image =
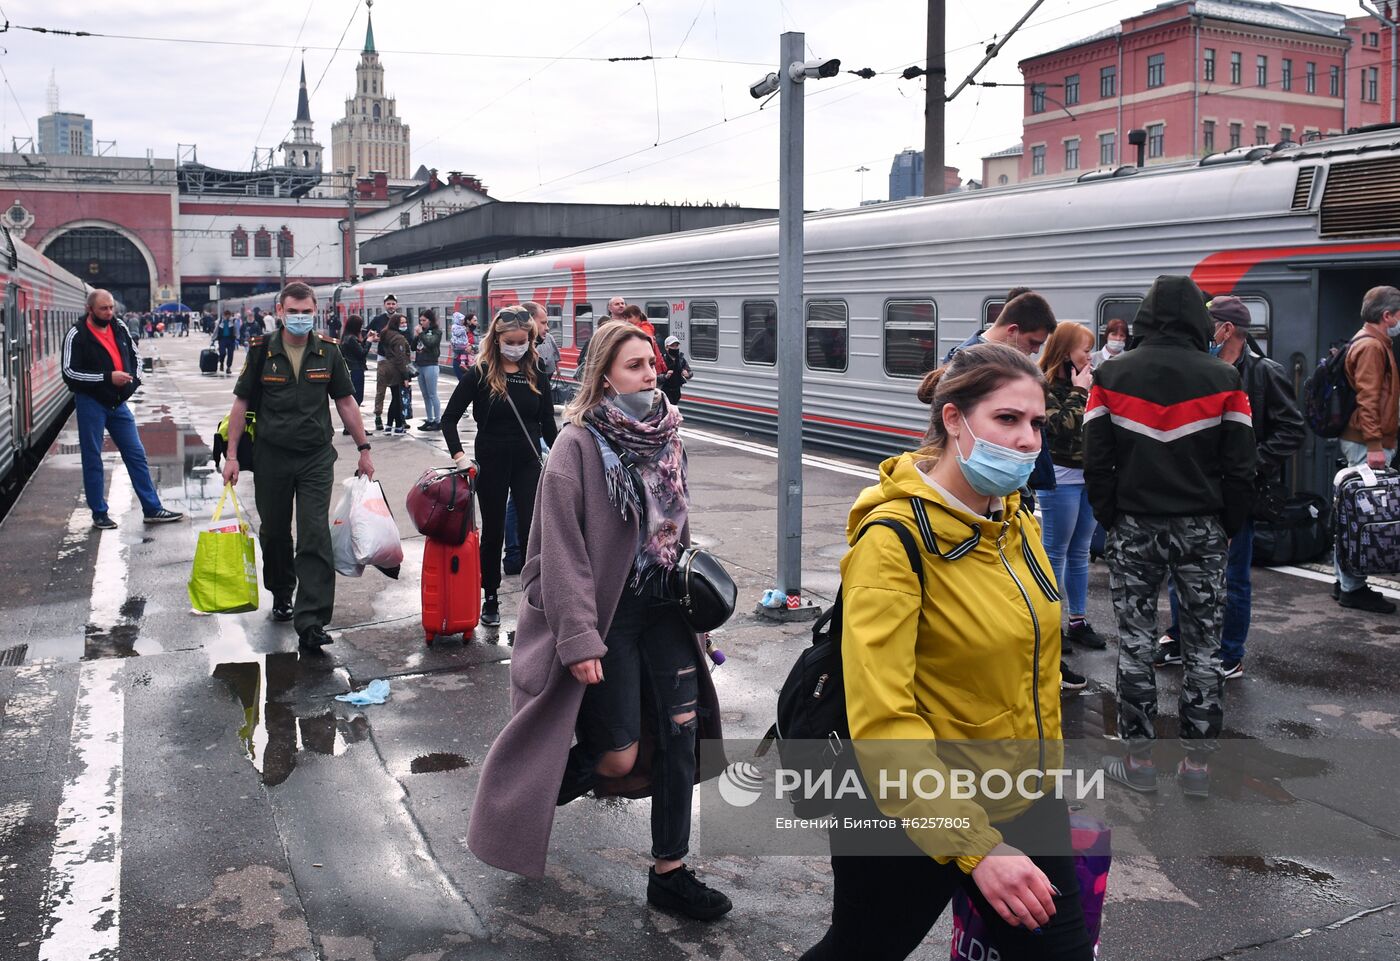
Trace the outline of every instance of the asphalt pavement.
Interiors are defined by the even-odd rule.
[[[159,361],[133,404],[165,504],[191,516],[181,524],[147,528],[114,452],[107,454],[115,532],[92,531],[82,496],[75,422],[69,424],[0,529],[0,650],[25,645],[22,663],[0,667],[0,960],[16,959],[443,961],[447,959],[773,959],[797,957],[823,933],[830,909],[830,868],[824,858],[706,852],[702,820],[692,864],[733,898],[735,911],[713,925],[679,920],[645,905],[649,801],[583,799],[559,810],[546,879],[519,879],[481,864],[464,845],[480,763],[509,713],[507,686],[518,578],[505,578],[502,627],[424,645],[418,597],[422,539],[399,510],[406,559],[397,581],[376,572],[339,580],[332,645],[323,656],[300,655],[291,627],[269,620],[270,597],[251,614],[206,616],[191,612],[185,589],[197,531],[208,522],[221,488],[207,461],[214,427],[231,402],[232,377],[198,373],[199,337],[142,342]],[[1235,784],[1248,810],[1301,833],[1280,833],[1276,851],[1192,856],[1182,842],[1225,811],[1215,799],[1196,806],[1112,793],[1104,812],[1124,845],[1110,872],[1100,958],[1142,961],[1400,958],[1400,793],[1400,621],[1337,609],[1326,576],[1257,570],[1246,677],[1228,684],[1226,736],[1257,745],[1265,765]],[[767,441],[696,425],[687,435],[694,538],[721,556],[740,583],[741,611],[715,638],[728,660],[714,671],[728,737],[758,738],[772,721],[776,689],[808,636],[809,624],[775,624],[750,610],[771,581],[775,550],[775,456]],[[817,603],[829,603],[837,585],[846,512],[874,465],[816,454],[805,465],[804,590]],[[1071,655],[1091,687],[1064,699],[1066,736],[1101,735],[1112,730],[1115,650]],[[406,438],[373,437],[376,469],[394,507],[423,469],[448,461],[439,435],[416,432]],[[1113,633],[1106,568],[1091,566],[1090,617],[1101,632]],[[334,697],[383,677],[393,689],[387,704],[354,708]],[[1161,676],[1161,733],[1173,733],[1179,671]],[[951,932],[945,917],[914,957],[947,959]],[[354,444],[337,435],[337,479],[354,471]],[[252,476],[237,491],[253,513]]]

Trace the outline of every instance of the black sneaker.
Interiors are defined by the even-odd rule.
[[[1235,679],[1243,677],[1245,673],[1241,661],[1228,661],[1222,663],[1222,677],[1224,680]]]
[[[1072,620],[1065,634],[1074,644],[1093,650],[1105,650],[1107,646],[1106,640],[1094,630],[1087,620]]]
[[[293,601],[290,599],[274,600],[271,612],[273,620],[281,622],[291,621],[293,617]]]
[[[1158,667],[1183,664],[1179,641],[1174,639],[1167,639],[1159,644],[1154,656],[1154,665]]]
[[[116,529],[118,525],[107,512],[93,514],[92,524],[93,528],[104,530]]]
[[[1157,775],[1154,765],[1136,766],[1131,765],[1123,758],[1106,756],[1103,761],[1103,769],[1108,779],[1124,785],[1139,793],[1157,793]]]
[[[1331,591],[1332,600],[1339,600],[1341,591],[1339,582],[1334,581]]]
[[[319,652],[324,646],[334,643],[333,639],[320,625],[313,625],[300,633],[299,646],[303,650]]]
[[[1393,614],[1397,608],[1396,604],[1368,586],[1363,586],[1353,591],[1339,591],[1338,602],[1342,608],[1354,609],[1379,614]]]
[[[145,515],[145,523],[150,524],[171,523],[183,520],[185,515],[183,513],[175,512],[162,508],[154,513]]]
[[[1068,667],[1068,665],[1061,661],[1060,669],[1061,673],[1061,691],[1074,691],[1084,689],[1087,685],[1087,680],[1083,675],[1079,674]]]
[[[497,626],[500,624],[499,603],[497,596],[493,595],[487,595],[483,603],[480,622],[484,626]]]
[[[647,901],[656,908],[681,914],[696,920],[710,921],[718,918],[732,910],[732,903],[726,895],[700,882],[692,870],[684,865],[664,874],[657,874],[654,867],[649,870],[647,893]]]
[[[384,429],[382,417],[376,415],[375,422],[375,431],[382,433]]]
[[[1187,765],[1185,758],[1179,764],[1177,770],[1177,780],[1182,792],[1186,797],[1201,799],[1208,798],[1210,793],[1210,780],[1208,767],[1194,768]]]

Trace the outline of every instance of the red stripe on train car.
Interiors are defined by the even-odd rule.
[[[808,422],[821,423],[897,436],[922,439],[924,433],[905,429],[804,413],[803,420]],[[762,414],[777,417],[777,410],[773,408],[705,398],[687,398],[687,402]]]
[[[1298,246],[1292,247],[1257,248],[1223,251],[1209,255],[1196,266],[1191,275],[1193,280],[1204,290],[1212,294],[1223,294],[1233,291],[1251,269],[1265,262],[1300,257],[1311,257],[1340,254],[1373,253],[1385,252],[1400,253],[1400,244],[1393,242],[1360,243]]]

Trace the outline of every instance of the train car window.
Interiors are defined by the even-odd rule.
[[[806,363],[809,369],[816,370],[845,372],[848,364],[848,308],[844,301],[813,302],[807,303],[805,339]]]
[[[1129,296],[1125,297],[1107,297],[1099,303],[1097,332],[1098,344],[1102,346],[1106,338],[1106,329],[1109,322],[1115,318],[1124,320],[1128,324],[1130,329],[1137,312],[1142,303],[1142,297]]]
[[[717,361],[719,354],[719,315],[717,302],[691,302],[689,324],[690,360]]]
[[[563,305],[559,303],[550,303],[546,305],[547,327],[559,345],[563,343]]]
[[[772,301],[744,302],[742,309],[742,329],[743,361],[748,364],[772,366],[776,365],[776,332],[777,322],[776,303]]]
[[[983,308],[981,330],[985,331],[991,328],[996,322],[1007,301],[1003,299],[990,299],[984,303]]]
[[[936,366],[938,361],[936,304],[930,301],[892,301],[885,305],[884,338],[884,365],[886,373],[893,377],[919,378]]]
[[[580,349],[585,347],[591,338],[594,328],[594,320],[593,309],[590,303],[576,303],[574,311],[573,344]]]
[[[664,344],[665,340],[670,334],[670,306],[668,302],[656,301],[648,301],[644,306],[646,317],[652,323],[655,333],[655,339],[658,344]]]
[[[1271,314],[1269,302],[1265,298],[1258,296],[1241,296],[1241,300],[1249,311],[1251,319],[1250,334],[1259,346],[1265,356],[1272,356],[1271,341]]]

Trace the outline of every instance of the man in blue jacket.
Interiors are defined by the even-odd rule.
[[[85,496],[97,529],[117,528],[109,513],[105,492],[102,452],[104,434],[110,434],[123,459],[147,523],[167,523],[181,520],[185,515],[162,508],[134,418],[126,403],[140,385],[136,352],[124,324],[114,324],[114,299],[106,290],[94,289],[87,298],[87,314],[68,329],[62,345],[62,377],[75,395]]]

